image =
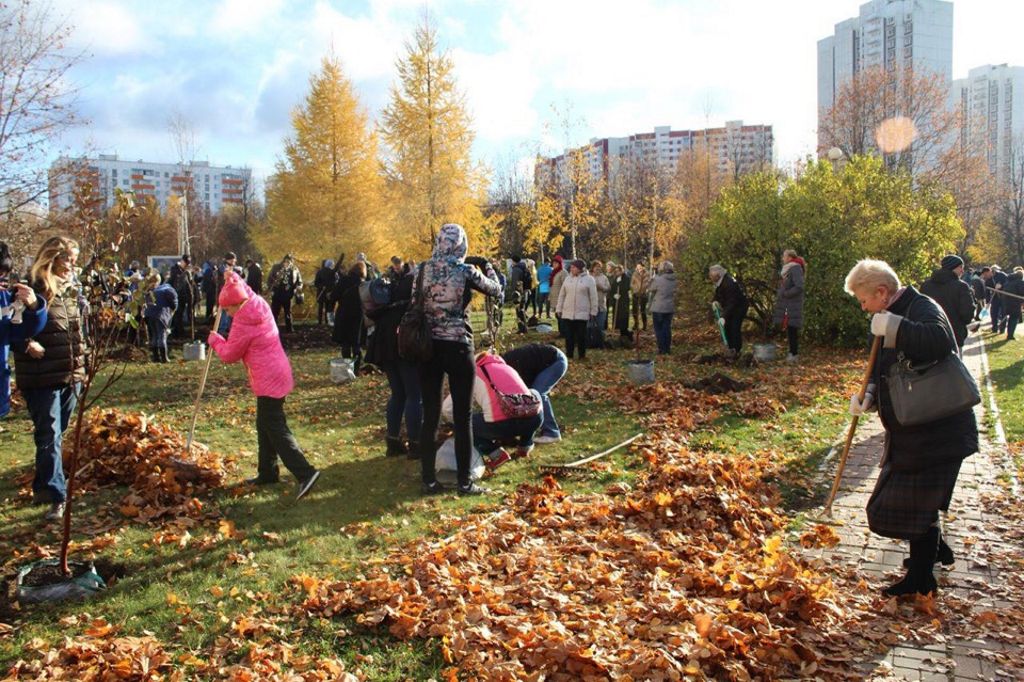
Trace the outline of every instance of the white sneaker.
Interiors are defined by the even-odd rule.
[[[535,444],[546,444],[558,442],[562,440],[560,435],[539,435],[541,436],[536,436],[533,440]]]
[[[798,362],[800,360],[799,359],[798,355],[791,354],[787,354],[786,362],[790,364],[794,364]]]
[[[62,502],[53,502],[49,511],[45,514],[44,518],[49,521],[57,521],[63,519],[65,511],[65,504]]]

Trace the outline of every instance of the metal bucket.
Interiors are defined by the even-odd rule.
[[[631,382],[635,384],[647,384],[655,382],[654,360],[634,360],[626,363],[628,377]]]
[[[330,377],[333,383],[342,384],[355,380],[356,376],[354,370],[354,360],[347,358],[335,358],[330,360]]]
[[[756,362],[771,362],[777,360],[777,348],[775,344],[770,343],[753,344],[753,356]]]
[[[184,344],[182,348],[182,355],[185,361],[189,361],[206,360],[206,345],[201,341],[195,341],[193,342]]]

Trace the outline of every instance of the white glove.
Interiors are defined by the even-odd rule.
[[[867,389],[864,396],[864,400],[860,402],[858,394],[851,394],[849,411],[851,415],[858,417],[862,415],[870,409],[874,402],[874,398],[875,384],[870,384]]]
[[[893,315],[887,311],[883,311],[873,315],[871,319],[871,333],[876,336],[885,336],[888,326],[890,317]]]

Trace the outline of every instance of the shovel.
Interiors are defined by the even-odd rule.
[[[718,303],[714,302],[712,306],[717,326],[720,333],[723,344],[727,349],[729,348],[725,330],[725,322],[721,315],[721,309]]]
[[[186,453],[191,453],[191,448],[193,441],[198,414],[200,402],[206,383],[214,353],[211,347],[208,353],[198,389],[186,445]],[[222,312],[223,311],[219,309],[215,317],[213,325],[213,331],[218,331]]]
[[[855,414],[851,421],[833,484],[824,508],[824,514],[828,517],[832,518],[832,505],[837,494],[856,428],[860,417]],[[877,335],[873,341],[867,366],[865,370],[861,386],[858,395],[858,401],[863,402],[867,387],[870,381],[873,369],[883,337]]]

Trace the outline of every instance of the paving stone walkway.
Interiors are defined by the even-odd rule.
[[[983,439],[981,452],[964,461],[950,510],[944,524],[944,533],[957,557],[952,570],[935,568],[941,593],[969,600],[979,608],[1005,608],[999,588],[1004,579],[984,558],[988,549],[1001,543],[999,527],[1005,527],[999,518],[986,510],[983,503],[986,495],[998,495],[1003,491],[996,479],[1003,473],[997,446],[988,439],[983,426],[986,411],[984,403],[976,408]],[[888,584],[903,575],[902,561],[907,555],[907,544],[873,535],[868,529],[864,509],[877,477],[882,447],[882,427],[875,414],[862,421],[848,459],[842,486],[833,507],[835,519],[843,523],[835,528],[843,540],[831,555]],[[996,654],[1005,645],[980,639],[965,641],[950,637],[944,642],[926,645],[899,645],[873,662],[873,668],[864,668],[865,677],[914,680],[1024,680],[1024,670],[1007,670],[996,661]],[[980,385],[984,385],[983,343],[975,336],[970,336],[964,352],[964,362],[972,370]]]

